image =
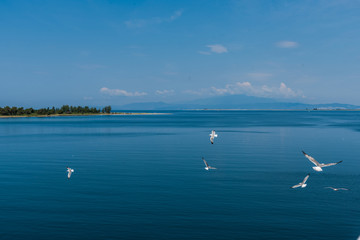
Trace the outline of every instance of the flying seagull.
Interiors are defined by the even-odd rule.
[[[295,188],[302,187],[303,188],[307,186],[307,184],[305,184],[308,179],[310,175],[310,172],[303,180],[303,181],[298,184],[295,185],[290,188]]]
[[[69,180],[71,176],[71,175],[74,171],[74,169],[72,169],[69,167],[67,167],[68,176],[67,174],[68,178]]]
[[[215,132],[215,130],[212,130],[211,134],[210,135],[210,139],[212,145],[214,142],[214,138],[218,136]]]
[[[205,159],[202,157],[202,161],[203,160],[206,167],[205,166],[205,170],[213,169],[217,169],[214,167],[209,166]]]
[[[317,162],[314,158],[310,156],[303,151],[302,152],[305,156],[307,158],[314,164],[315,164],[315,167],[311,167],[316,171],[323,171],[322,168],[325,167],[336,165],[342,162],[343,161],[341,161],[334,163],[330,163],[326,164]]]
[[[344,188],[338,188],[330,187],[326,187],[324,188],[329,188],[335,191],[344,190],[348,190],[350,189]]]

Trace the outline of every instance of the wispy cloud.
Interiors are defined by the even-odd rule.
[[[237,82],[233,84],[228,84],[221,88],[214,87],[206,88],[201,89],[197,91],[191,90],[187,90],[186,93],[198,95],[230,95],[243,94],[251,96],[263,97],[276,98],[290,98],[305,97],[301,91],[295,91],[290,88],[286,86],[286,84],[282,82],[279,87],[274,86],[272,87],[265,85],[254,86],[249,82]]]
[[[198,51],[199,54],[206,55],[211,55],[211,53],[210,52],[202,51]]]
[[[253,88],[250,82],[237,82],[234,84],[226,84],[224,88],[220,88],[212,87],[210,89],[212,93],[212,94],[219,95],[229,94],[232,95],[237,94],[241,94],[253,92]]]
[[[124,22],[127,27],[130,28],[139,28],[144,27],[150,25],[156,24],[160,24],[166,22],[171,22],[177,19],[182,16],[183,10],[177,10],[169,17],[165,18],[155,17],[148,19],[138,19],[128,20]]]
[[[206,45],[207,48],[209,48],[208,51],[198,51],[199,54],[206,55],[211,55],[213,53],[219,54],[223,53],[227,53],[228,51],[228,49],[224,46],[220,44],[213,44],[211,45]]]
[[[171,22],[172,21],[173,21],[178,18],[181,17],[181,16],[183,12],[183,10],[176,10],[178,11],[174,11],[176,12],[171,16],[170,17],[167,21]]]
[[[220,44],[216,44],[212,45],[207,45],[208,48],[210,48],[210,51],[216,53],[221,54],[219,53],[224,53],[228,52],[227,48]]]
[[[100,89],[100,92],[107,95],[114,96],[125,96],[130,97],[143,96],[148,94],[145,92],[129,92],[125,90],[119,89],[110,89],[106,87],[104,87]]]
[[[173,90],[168,90],[164,89],[166,90],[156,90],[155,94],[158,95],[173,95],[175,91]]]
[[[282,48],[294,48],[298,47],[299,44],[297,42],[291,41],[281,41],[276,43],[277,47]]]

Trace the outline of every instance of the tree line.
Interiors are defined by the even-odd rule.
[[[0,107],[0,115],[7,116],[28,115],[45,115],[66,114],[91,114],[106,113],[110,113],[111,111],[111,106],[105,106],[104,108],[100,108],[98,109],[94,107],[90,107],[86,106],[85,107],[79,106],[74,106],[64,105],[60,108],[54,108],[56,107],[48,108],[42,108],[38,109],[28,108],[26,109],[22,107],[13,107],[5,106],[4,108]]]

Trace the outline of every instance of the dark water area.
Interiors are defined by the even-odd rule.
[[[35,118],[18,118],[0,119],[0,239],[330,239],[357,239],[360,233],[360,112],[355,111],[168,111],[162,115],[90,116]],[[323,164],[343,160],[341,164],[325,168],[323,172],[315,172],[312,168],[313,164],[302,155],[302,149]],[[309,173],[311,174],[306,188],[290,189]],[[214,144],[210,144],[209,133],[215,129],[218,135]],[[217,170],[205,171],[201,157]],[[76,169],[71,178],[67,179],[66,166]],[[332,191],[328,186],[349,188],[349,191]]]

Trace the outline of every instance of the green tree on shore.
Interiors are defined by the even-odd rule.
[[[22,107],[16,108],[18,107],[13,107],[5,106],[4,108],[0,107],[0,115],[3,116],[12,116],[33,115],[44,115],[65,114],[97,114],[102,112],[105,113],[110,113],[111,111],[111,106],[106,106],[102,109],[98,109],[94,107],[84,106],[86,107],[76,106],[63,105],[61,108],[55,108],[54,106],[51,108],[45,108],[35,109],[31,108],[25,109]]]
[[[111,111],[111,106],[107,106],[105,107],[104,108],[104,112],[106,113],[110,113]]]

